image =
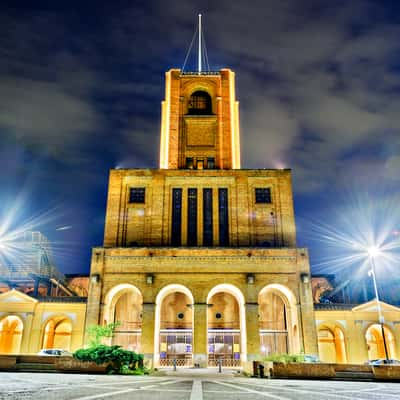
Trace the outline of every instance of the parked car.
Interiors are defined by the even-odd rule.
[[[368,365],[376,366],[383,365],[400,365],[400,361],[395,359],[373,359],[375,360],[370,360],[365,363]]]
[[[72,356],[72,353],[62,349],[41,349],[37,354],[37,355],[46,356]]]
[[[304,362],[309,363],[319,363],[320,361],[319,357],[314,355],[304,355]]]

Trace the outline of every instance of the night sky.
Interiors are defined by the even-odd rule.
[[[397,1],[299,1],[190,1],[152,1],[122,2],[36,2],[3,1],[0,7],[0,215],[2,230],[10,230],[25,227],[41,230],[53,244],[57,265],[65,273],[89,273],[91,247],[102,245],[108,174],[110,168],[158,168],[161,103],[164,97],[164,72],[170,68],[181,68],[194,32],[198,13],[203,13],[204,32],[211,70],[230,67],[236,72],[237,97],[240,102],[242,168],[292,168],[299,246],[309,247],[313,272],[337,272],[349,265],[342,260],[331,260],[352,240],[340,239],[377,231],[400,244],[400,8]],[[190,57],[186,70],[195,69],[195,59]],[[400,261],[391,272],[400,276]]]

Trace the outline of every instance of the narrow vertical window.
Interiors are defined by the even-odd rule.
[[[182,189],[173,189],[172,194],[172,218],[171,241],[171,246],[177,246],[181,245],[181,233],[182,211]]]
[[[219,242],[220,246],[229,246],[229,235],[228,212],[228,189],[224,188],[220,188],[219,191],[219,230]]]
[[[204,188],[203,191],[203,246],[213,246],[213,217],[212,188]]]
[[[187,246],[197,246],[197,188],[188,188],[188,207],[187,230]]]

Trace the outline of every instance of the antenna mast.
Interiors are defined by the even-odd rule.
[[[199,34],[198,32],[199,37],[198,42],[198,73],[200,74],[202,71],[202,45],[201,41],[202,35],[202,29],[201,20],[202,16],[200,13],[198,16],[199,20],[198,25],[199,23],[198,30]]]

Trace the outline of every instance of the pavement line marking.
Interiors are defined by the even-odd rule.
[[[218,384],[227,386],[242,390],[242,391],[246,391],[248,392],[257,394],[261,396],[272,398],[280,400],[292,400],[286,397],[273,395],[265,392],[261,392],[259,391],[246,388],[232,384],[226,383],[227,382],[214,381],[210,381],[217,384]]]
[[[323,392],[316,390],[310,390],[300,389],[288,388],[282,385],[282,386],[277,387],[276,385],[273,389],[279,388],[279,389],[288,391],[293,392],[300,393],[319,394],[323,395],[326,398],[328,396],[344,399],[354,400],[354,397],[350,397],[346,396],[338,395],[331,393],[326,392],[328,391],[323,391]],[[248,385],[262,387],[268,387],[265,385],[247,383],[243,383],[241,384]],[[359,397],[357,397],[357,400],[369,400]]]
[[[193,382],[190,398],[190,400],[203,400],[202,385],[201,380],[199,379],[194,379]]]
[[[91,385],[100,386],[98,387],[107,386],[111,386],[116,385],[120,386],[122,385],[133,384],[138,383],[147,382],[151,383],[156,382],[160,379],[158,378],[150,378],[146,379],[142,379],[133,381],[125,381],[117,382],[115,381],[107,383],[99,383],[95,382],[87,383],[87,384]],[[85,384],[81,384],[81,386],[84,386]]]
[[[153,388],[159,385],[155,384],[152,384],[154,385],[143,386],[143,387],[127,389],[123,390],[105,393],[86,396],[82,397],[78,397],[72,400],[91,400],[108,397],[114,396],[131,392],[145,390]],[[175,383],[176,383],[175,379],[174,381],[169,381],[170,384]],[[166,384],[165,382],[162,384]]]
[[[227,394],[238,394],[238,391],[234,391],[216,390],[205,390],[202,392],[207,393],[212,393]],[[240,391],[240,395],[253,395],[253,393],[241,392]]]

